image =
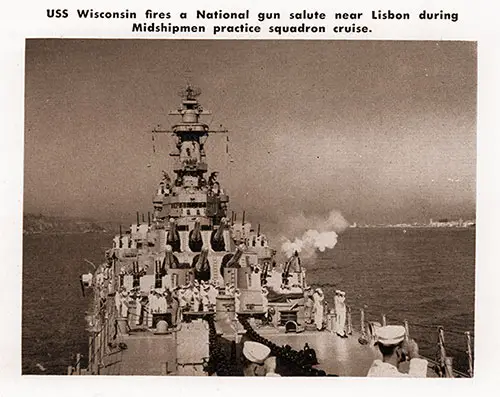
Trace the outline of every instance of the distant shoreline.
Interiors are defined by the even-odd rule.
[[[376,228],[383,229],[381,228],[396,229],[475,229],[476,224],[468,226],[442,226],[420,225],[376,225],[350,226],[349,229],[365,229]]]

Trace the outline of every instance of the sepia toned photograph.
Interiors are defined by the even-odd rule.
[[[470,378],[474,376],[476,197],[477,42],[469,41],[410,41],[27,39],[25,50],[25,110],[22,297],[22,375],[98,375],[319,377],[415,377]]]

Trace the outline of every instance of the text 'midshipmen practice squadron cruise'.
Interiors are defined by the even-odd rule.
[[[174,135],[176,166],[169,173],[164,171],[153,198],[153,208],[146,217],[137,213],[137,222],[116,235],[103,263],[95,272],[81,275],[82,291],[93,291],[93,299],[86,317],[89,336],[88,354],[77,354],[77,363],[68,367],[68,374],[104,375],[272,376],[396,376],[409,370],[405,366],[409,358],[410,376],[456,376],[447,362],[443,344],[443,361],[432,364],[418,357],[418,348],[408,335],[408,328],[365,322],[362,311],[360,324],[354,325],[344,292],[337,289],[333,309],[326,307],[323,291],[308,284],[305,270],[297,251],[281,264],[259,226],[255,229],[245,218],[229,212],[229,198],[218,180],[218,173],[208,168],[205,149],[206,141],[210,134],[227,133],[225,129],[212,130],[200,117],[209,114],[198,102],[199,90],[189,85],[182,92],[182,106],[174,114],[182,118],[167,131],[154,130],[153,134],[168,133]]]

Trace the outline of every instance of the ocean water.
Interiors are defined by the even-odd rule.
[[[386,315],[388,323],[395,324],[407,319],[410,324],[410,333],[419,343],[421,353],[434,359],[437,351],[437,326],[444,326],[447,350],[454,358],[455,367],[465,371],[467,366],[465,337],[463,331],[474,331],[475,241],[475,229],[410,229],[404,233],[402,229],[349,229],[341,235],[335,248],[303,261],[307,269],[309,283],[324,290],[327,301],[333,302],[334,290],[339,289],[346,291],[346,302],[352,309],[353,326],[358,329],[360,321],[359,309],[364,308],[367,320],[381,322],[382,314]],[[90,297],[82,297],[78,276],[92,268],[84,259],[99,264],[111,242],[110,234],[33,235],[25,236],[23,245],[22,374],[64,374],[78,352],[87,355],[87,340],[84,317]]]

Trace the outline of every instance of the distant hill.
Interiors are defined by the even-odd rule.
[[[91,219],[62,217],[48,216],[40,214],[34,214],[28,213],[23,215],[23,234],[59,233],[98,233],[113,232],[117,230],[119,226],[112,222],[106,222],[96,221]]]

